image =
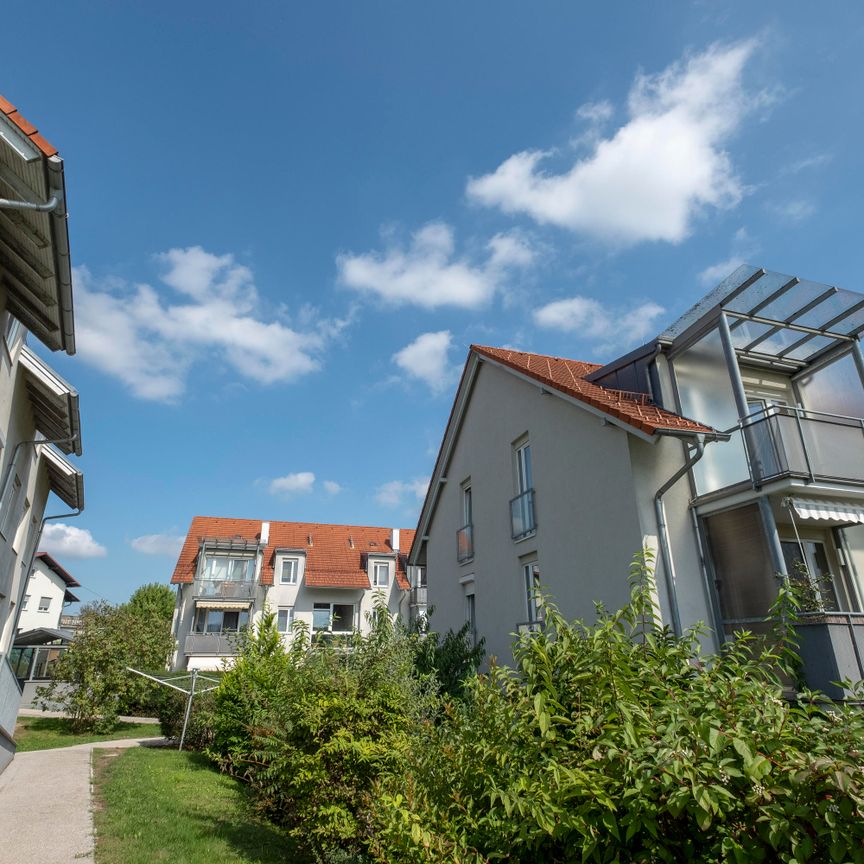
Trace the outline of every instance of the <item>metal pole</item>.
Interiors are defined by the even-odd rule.
[[[769,554],[774,572],[782,577],[784,582],[788,582],[787,568],[773,512],[770,501],[764,496],[759,496],[758,504],[769,549]]]
[[[198,671],[197,669],[192,669],[191,686],[187,702],[183,727],[179,744],[178,751],[182,751],[191,710],[192,703],[194,695]]]
[[[857,337],[852,344],[852,353],[863,387],[864,385],[864,353],[862,350],[860,341]]]

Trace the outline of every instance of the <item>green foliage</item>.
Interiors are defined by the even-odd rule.
[[[410,730],[434,709],[435,699],[427,682],[414,674],[414,638],[393,623],[384,607],[373,614],[370,633],[309,648],[304,625],[297,623],[292,648],[285,652],[270,613],[242,640],[237,662],[225,675],[215,697],[214,741],[208,751],[225,769],[248,782],[261,810],[286,828],[291,836],[307,841],[324,860],[335,861],[361,861],[377,802],[371,794],[375,781],[384,774],[398,775],[411,745]]]
[[[440,695],[449,698],[462,698],[465,682],[475,674],[484,657],[485,639],[480,639],[476,645],[472,645],[470,634],[470,624],[466,622],[458,632],[450,630],[443,636],[429,629],[429,619],[425,616],[421,616],[414,625],[415,631],[420,638],[416,639],[415,665],[419,674],[433,678],[437,683]]]
[[[215,719],[215,703],[213,691],[198,693],[194,696],[184,742],[184,750],[204,750],[212,744]],[[179,741],[182,732],[187,702],[187,696],[180,692],[164,687],[153,697],[156,701],[156,715],[159,719],[162,734],[166,737]],[[208,678],[215,673],[208,672]]]
[[[125,605],[129,611],[144,619],[154,618],[166,622],[170,627],[175,606],[175,594],[167,585],[159,583],[149,583],[142,586],[135,591]]]
[[[80,628],[69,649],[63,653],[54,666],[52,682],[37,692],[44,707],[59,705],[70,717],[76,730],[106,731],[113,728],[120,714],[151,714],[160,697],[155,695],[155,684],[127,671],[127,666],[143,670],[164,671],[174,647],[171,631],[171,616],[164,616],[164,604],[152,604],[149,600],[115,606],[103,601],[85,605],[80,612]],[[146,592],[152,600],[155,592]]]
[[[541,633],[521,635],[515,645],[516,670],[497,667],[467,683],[464,703],[451,702],[443,722],[420,724],[401,769],[380,779],[370,849],[381,862],[730,862],[864,862],[864,717],[856,706],[826,706],[809,693],[799,703],[786,702],[778,675],[788,673],[785,646],[743,635],[709,663],[700,656],[698,628],[678,639],[657,624],[649,560],[636,560],[631,604],[614,614],[599,608],[597,624],[569,623],[552,603],[544,601],[546,626]],[[781,592],[782,632],[788,632],[796,598]]]

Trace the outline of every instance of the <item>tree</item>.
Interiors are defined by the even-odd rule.
[[[171,614],[165,601],[171,591],[163,586],[149,585],[137,590],[128,603],[118,606],[101,601],[86,605],[81,609],[79,631],[68,649],[55,664],[52,682],[37,693],[44,707],[58,705],[69,714],[76,728],[100,730],[115,727],[118,715],[125,713],[152,713],[155,705],[155,685],[128,671],[126,667],[159,672],[164,671],[175,646],[171,631]]]

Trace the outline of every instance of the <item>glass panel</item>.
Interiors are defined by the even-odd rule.
[[[209,578],[213,580],[225,580],[228,578],[229,566],[229,559],[222,557],[208,557],[209,573]]]
[[[207,610],[206,621],[206,632],[211,633],[217,633],[221,632],[222,626],[222,610]]]
[[[463,525],[468,525],[472,524],[472,491],[470,486],[463,489]]]
[[[754,504],[704,518],[720,600],[722,617],[726,622],[765,617],[777,596],[778,580],[773,573],[767,544],[758,507]]]
[[[530,490],[518,496],[511,501],[511,519],[512,535],[514,539],[518,539],[534,531],[536,527],[534,515],[534,490]]]
[[[284,584],[296,584],[297,580],[298,563],[297,559],[289,559],[291,558],[282,560],[281,581]]]
[[[825,336],[814,336],[793,350],[784,355],[784,359],[801,360],[806,360],[837,341]],[[804,334],[798,334],[803,338]]]
[[[727,430],[737,425],[738,415],[719,333],[715,330],[674,359],[674,373],[684,416],[710,425],[719,430]],[[733,436],[732,441],[715,443],[706,447],[703,458],[694,466],[698,494],[703,494],[749,479],[749,474],[741,436]]]
[[[387,587],[389,583],[389,565],[381,563],[376,563],[374,567],[374,578],[373,582],[375,587]]]
[[[238,627],[238,611],[230,610],[223,611],[223,616],[222,631],[237,631]]]
[[[863,298],[860,294],[841,290],[827,299],[812,310],[802,315],[800,319],[796,319],[795,323],[810,327],[821,328],[831,320],[852,307]],[[841,333],[843,324],[842,321],[835,325]]]
[[[804,540],[800,545],[797,541],[783,541],[781,544],[790,576],[810,587],[804,598],[804,611],[812,611],[819,608],[828,611],[836,611],[840,609],[834,583],[835,577],[830,571],[824,543]]]
[[[333,604],[332,631],[343,633],[353,631],[354,611],[353,605],[347,604]]]
[[[803,280],[792,287],[757,313],[761,317],[782,321],[790,317],[826,291],[828,286]],[[824,304],[820,304],[816,309],[822,309]],[[789,281],[786,277],[782,277],[785,281]]]
[[[797,384],[803,406],[810,410],[864,418],[864,388],[852,355],[848,353],[833,362],[799,378]]]
[[[748,313],[793,277],[771,271],[763,275],[738,296],[728,303],[723,304],[725,308],[743,313]]]
[[[291,622],[293,609],[291,608],[279,608],[277,614],[277,628],[280,633],[285,633],[290,631],[292,620]]]
[[[542,611],[538,604],[537,593],[540,586],[540,571],[539,566],[536,562],[523,566],[523,573],[525,586],[528,622],[532,624],[536,623],[542,619]]]
[[[802,434],[812,472],[819,477],[860,481],[864,481],[864,428],[859,421],[828,417],[816,414],[805,415],[801,419]]]
[[[749,322],[741,320],[730,319],[730,325],[736,324],[735,328],[731,330],[733,345],[738,349],[742,349],[756,339],[773,329],[773,326],[756,322]],[[764,342],[754,347],[753,351],[765,353]]]
[[[313,611],[313,631],[328,630],[330,626],[331,611],[329,604],[323,604],[315,603]]]

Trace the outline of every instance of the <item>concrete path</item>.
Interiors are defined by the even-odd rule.
[[[0,864],[79,864],[83,861],[92,861],[94,844],[91,802],[91,753],[94,748],[124,748],[142,745],[157,745],[165,742],[161,737],[96,742],[55,749],[18,753],[0,777]]]

